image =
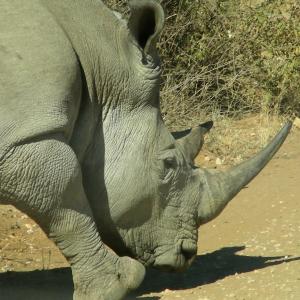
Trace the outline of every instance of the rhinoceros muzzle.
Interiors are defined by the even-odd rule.
[[[186,270],[192,263],[196,256],[197,252],[197,244],[193,241],[185,240],[179,242],[176,247],[171,249],[156,257],[153,267],[154,267],[163,271],[172,272],[181,272]]]

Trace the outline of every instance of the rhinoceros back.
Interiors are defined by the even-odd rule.
[[[67,140],[70,136],[80,107],[81,84],[80,69],[73,49],[66,35],[50,12],[37,0],[20,1],[16,0],[1,0],[0,5],[0,160],[12,145],[32,140],[32,138],[41,139],[50,134],[62,133]]]

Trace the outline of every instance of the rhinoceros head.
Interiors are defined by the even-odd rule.
[[[254,157],[243,163],[225,172],[198,168],[192,162],[203,144],[203,136],[210,128],[212,124],[208,123],[188,131],[173,134],[169,132],[161,117],[159,103],[160,64],[156,49],[156,44],[164,22],[164,13],[158,1],[131,1],[131,16],[127,25],[130,43],[125,43],[126,52],[124,56],[130,56],[126,77],[133,87],[119,92],[116,97],[122,95],[123,103],[115,107],[107,114],[103,128],[106,148],[105,171],[106,186],[111,218],[126,251],[147,265],[169,270],[182,270],[188,266],[196,254],[198,227],[216,217],[236,194],[257,175],[280,147],[289,131],[290,124],[286,125],[269,145]],[[116,247],[119,254],[124,250]],[[115,243],[109,241],[110,246]]]

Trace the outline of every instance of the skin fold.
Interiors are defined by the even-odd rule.
[[[0,4],[0,203],[13,205],[34,219],[55,243],[71,265],[74,283],[74,300],[121,300],[127,292],[138,287],[144,277],[145,267],[151,266],[168,271],[183,271],[190,265],[196,255],[198,227],[216,217],[233,197],[262,169],[280,147],[287,135],[291,125],[287,124],[266,148],[249,160],[224,173],[195,167],[192,161],[203,145],[203,138],[213,125],[209,121],[196,128],[171,134],[161,118],[159,94],[161,66],[156,47],[164,22],[164,11],[157,0],[135,0],[130,2],[131,14],[128,21],[109,9],[99,0],[2,0]]]

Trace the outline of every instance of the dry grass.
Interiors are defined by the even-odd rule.
[[[236,164],[255,154],[260,148],[264,147],[267,143],[277,132],[283,126],[283,119],[278,116],[268,116],[264,114],[259,114],[261,115],[247,116],[240,120],[235,120],[225,117],[216,116],[217,122],[214,130],[207,136],[204,150],[214,154],[214,156],[220,158],[223,165],[231,165]]]

